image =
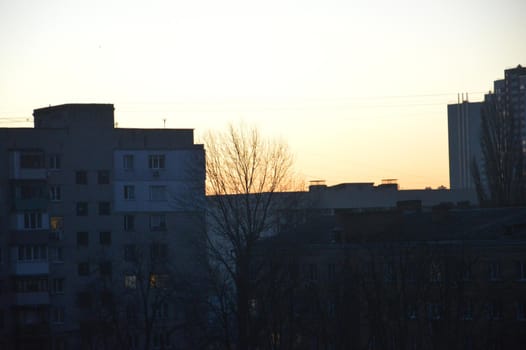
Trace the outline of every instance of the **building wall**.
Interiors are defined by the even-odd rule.
[[[448,133],[449,155],[450,189],[474,189],[475,187],[471,170],[471,164],[474,158],[480,167],[483,167],[482,153],[480,145],[481,127],[481,102],[469,102],[465,101],[459,104],[452,104],[448,105]]]
[[[70,348],[81,346],[88,336],[81,326],[86,319],[93,321],[93,310],[79,307],[79,293],[98,290],[103,284],[116,292],[123,292],[124,277],[131,267],[124,262],[125,245],[143,246],[149,257],[153,244],[160,244],[166,247],[169,264],[186,275],[194,274],[199,278],[199,264],[184,263],[197,254],[195,240],[201,237],[202,215],[198,215],[204,201],[204,151],[202,145],[193,144],[193,131],[185,129],[176,130],[114,129],[113,105],[58,105],[34,111],[35,128],[21,129],[0,129],[0,209],[0,309],[1,349]],[[151,154],[163,154],[166,158],[164,169],[159,169],[160,177],[153,177],[146,157]],[[149,200],[148,186],[167,186],[169,194],[165,201]],[[136,156],[135,171],[123,172],[121,154],[129,152]],[[122,199],[122,186],[126,182],[136,186],[136,198],[133,204]],[[166,224],[160,230],[151,228],[152,216],[163,217]],[[170,320],[184,316],[183,309],[170,304]],[[134,228],[124,226],[125,215],[134,217]],[[193,199],[193,207],[186,206],[175,198]],[[102,271],[111,266],[109,274]]]

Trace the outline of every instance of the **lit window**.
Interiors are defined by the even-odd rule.
[[[130,289],[136,289],[137,284],[137,280],[136,275],[125,275],[124,280],[124,282],[125,288]]]
[[[163,155],[150,155],[148,164],[150,169],[164,169],[165,167],[165,156]]]
[[[167,274],[151,274],[150,277],[150,286],[153,288],[166,288],[168,284],[169,278]]]
[[[63,217],[56,217],[54,216],[50,218],[50,227],[51,231],[62,231],[63,227]]]

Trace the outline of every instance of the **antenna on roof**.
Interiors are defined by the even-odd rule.
[[[163,123],[165,129],[166,127],[166,118],[163,118]]]

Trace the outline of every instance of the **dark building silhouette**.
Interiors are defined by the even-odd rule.
[[[309,220],[286,233],[262,241],[254,269],[253,325],[260,328],[254,335],[261,348],[342,349],[522,349],[526,341],[526,214],[525,208],[507,209],[461,209],[440,205],[426,211],[414,203],[401,203],[400,208],[380,210],[337,210],[334,216],[310,214]]]

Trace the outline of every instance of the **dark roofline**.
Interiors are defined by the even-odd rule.
[[[114,111],[115,109],[113,104],[93,103],[70,103],[68,104],[64,104],[56,105],[45,107],[38,108],[33,110],[33,115],[36,113],[51,111],[65,109],[75,109],[80,108],[84,109],[89,108],[112,108]]]

